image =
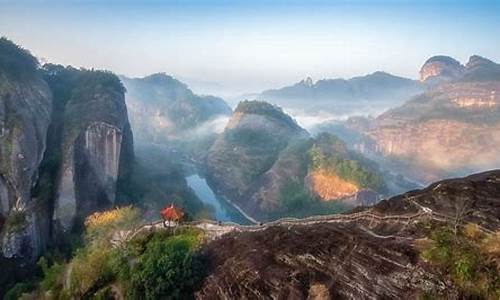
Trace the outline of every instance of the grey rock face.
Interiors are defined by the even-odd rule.
[[[1,249],[4,256],[10,258],[23,258],[31,260],[37,257],[44,247],[46,238],[42,237],[44,231],[39,228],[37,213],[38,204],[36,199],[32,199],[31,190],[36,182],[38,175],[38,168],[42,160],[46,145],[45,140],[50,121],[51,107],[51,93],[46,83],[38,77],[19,79],[0,73],[0,213],[6,220],[1,230]]]
[[[66,232],[72,229],[74,225],[80,224],[86,216],[96,211],[108,208],[115,204],[116,199],[117,183],[121,174],[121,170],[130,166],[133,162],[125,160],[133,158],[133,144],[124,97],[124,91],[117,77],[112,74],[88,71],[83,71],[78,79],[74,82],[75,90],[83,90],[84,92],[72,97],[66,104],[63,121],[64,127],[62,146],[61,177],[57,189],[53,219],[56,226]],[[100,78],[104,78],[103,82],[113,82],[108,85],[99,84]]]
[[[93,122],[82,132],[80,137],[75,140],[75,144],[70,147],[66,153],[63,166],[63,174],[59,189],[59,195],[54,216],[56,220],[60,220],[62,227],[67,230],[71,228],[79,206],[77,202],[79,198],[84,200],[83,194],[91,192],[80,189],[80,194],[77,194],[76,188],[89,184],[84,180],[88,180],[96,184],[93,188],[94,191],[99,191],[97,196],[107,204],[112,204],[115,202],[116,184],[118,178],[122,139],[122,131],[118,127],[102,122]],[[80,204],[87,207],[92,211],[92,205],[85,205]],[[87,174],[84,176],[77,176],[83,173]],[[104,203],[96,203],[97,207]]]

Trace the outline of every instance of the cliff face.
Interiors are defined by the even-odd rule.
[[[426,226],[442,222],[428,216],[408,218],[423,213],[454,217],[458,211],[467,211],[463,222],[472,222],[491,230],[500,230],[500,203],[498,197],[500,190],[500,170],[462,178],[437,182],[425,189],[411,192],[383,201],[371,208],[360,209],[330,219],[277,223],[260,230],[229,233],[210,243],[204,249],[203,254],[209,263],[208,275],[195,295],[199,299],[223,298],[286,299],[418,299],[427,294],[439,294],[448,299],[459,299],[457,288],[438,271],[420,258],[419,242],[426,237]]]
[[[38,200],[32,197],[31,190],[38,178],[38,170],[46,145],[45,139],[50,120],[52,105],[51,93],[47,85],[36,72],[37,62],[28,52],[20,49],[9,41],[0,38],[0,220],[1,254],[7,258],[18,257],[28,260],[33,260],[44,249],[48,230],[42,225],[44,216]]]
[[[52,65],[40,68],[35,58],[6,39],[0,39],[0,231],[1,261],[16,261],[20,268],[31,264],[42,254],[50,242],[60,238],[53,226],[67,230],[73,229],[89,213],[115,204],[118,182],[126,182],[133,160],[133,143],[124,98],[124,90],[118,78],[111,73],[81,70]],[[14,272],[11,280],[15,280]]]
[[[248,198],[252,197],[255,187],[253,187],[262,176],[273,167],[281,152],[294,140],[306,139],[309,135],[278,108],[264,102],[241,102],[224,132],[215,142],[209,151],[206,160],[207,173],[209,181],[221,194],[237,204],[249,208],[255,208],[255,203],[249,203]]]
[[[434,56],[427,60],[422,67],[420,71],[420,81],[435,84],[442,82],[453,80],[461,77],[464,71],[464,67],[456,60],[450,57],[446,56]]]
[[[183,83],[165,74],[160,73],[141,78],[129,78],[122,76],[121,79],[127,89],[126,100],[129,111],[132,128],[138,137],[140,142],[155,143],[162,143],[174,140],[195,138],[196,136],[220,130],[219,118],[230,115],[232,109],[220,98],[209,96],[199,96],[195,94]]]
[[[132,137],[124,97],[124,90],[117,77],[110,73],[89,71],[76,71],[75,78],[72,84],[71,96],[66,102],[62,119],[58,120],[62,124],[60,181],[57,185],[57,195],[55,201],[54,221],[66,231],[79,222],[87,215],[97,210],[108,208],[115,204],[117,185],[120,174],[126,172],[131,167],[133,158],[133,148]],[[59,76],[57,72],[50,76]]]
[[[364,203],[356,196],[365,186],[378,191],[382,190],[383,184],[375,174],[376,167],[371,166],[361,157],[349,152],[344,144],[339,139],[325,134],[313,139],[288,116],[277,107],[264,102],[254,101],[246,101],[240,103],[224,132],[216,141],[208,153],[206,161],[206,174],[209,184],[221,195],[231,201],[253,218],[259,220],[274,219],[281,216],[300,216],[330,212],[334,207],[323,207],[323,201],[338,201],[349,205]],[[366,203],[369,197],[364,197]]]
[[[494,168],[500,166],[500,96],[500,65],[474,55],[460,72],[453,73],[454,75],[422,95],[416,97],[400,107],[389,110],[359,130],[365,134],[368,139],[356,145],[362,152],[387,158],[396,170],[413,179],[426,183],[445,177],[464,174]],[[421,73],[429,75],[427,62]]]

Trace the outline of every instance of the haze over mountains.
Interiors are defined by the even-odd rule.
[[[500,218],[498,210],[499,171],[491,171],[461,179],[439,182],[424,189],[385,199],[440,179],[500,168],[500,65],[476,54],[464,65],[447,56],[435,56],[423,63],[420,82],[380,72],[347,80],[338,79],[314,81],[310,78],[288,87],[261,92],[258,100],[241,100],[233,111],[222,98],[195,94],[187,85],[163,72],[136,79],[105,72],[52,64],[41,65],[33,55],[3,37],[0,44],[0,248],[0,296],[12,288],[20,289],[16,281],[33,278],[39,257],[54,255],[50,266],[60,271],[47,271],[47,261],[39,263],[45,277],[57,277],[50,287],[43,282],[22,290],[35,298],[49,293],[63,293],[83,298],[108,293],[113,300],[128,291],[133,299],[142,299],[149,295],[170,295],[179,283],[160,291],[150,287],[150,277],[161,276],[154,286],[168,284],[165,274],[183,273],[174,280],[191,284],[181,292],[202,299],[213,296],[240,298],[256,292],[277,297],[296,296],[382,297],[397,298],[433,294],[474,295],[478,293],[498,295],[498,283],[489,277],[498,265],[498,250],[475,249],[498,237]],[[460,278],[462,269],[442,269],[420,258],[421,240],[440,242],[440,226],[455,226],[444,233],[452,236],[454,251],[473,251],[490,258],[484,261],[469,259],[466,264],[479,266],[472,277],[483,283],[463,285],[463,279],[443,279],[447,271]],[[251,227],[215,222],[214,206],[186,180],[196,175],[218,202],[239,215]],[[158,210],[168,203],[183,209],[188,223],[179,232],[148,223],[157,219]],[[318,112],[353,118],[329,120],[311,130],[299,122],[300,113],[317,117]],[[128,228],[129,219],[119,220],[119,210],[137,213],[145,225]],[[469,238],[464,221],[481,233]],[[463,263],[468,252],[449,255]],[[373,117],[365,116],[380,110],[386,111]],[[89,217],[101,224],[96,230]],[[82,280],[82,271],[93,280]],[[174,268],[170,265],[181,261],[184,265]],[[97,242],[91,239],[102,234],[103,238]],[[180,258],[169,259],[177,250]],[[467,289],[479,285],[474,293]],[[109,212],[115,205],[123,208]],[[146,235],[137,234],[146,227]]]
[[[448,57],[439,56],[428,60],[424,65],[421,72],[422,80],[433,85],[427,92],[412,99],[403,105],[387,111],[374,119],[357,120],[347,121],[347,126],[368,139],[360,139],[352,145],[366,154],[370,153],[390,159],[398,171],[421,182],[428,182],[444,177],[462,175],[472,172],[500,166],[499,153],[500,139],[500,102],[499,98],[500,86],[500,65],[479,56],[472,56],[465,66]]]
[[[341,116],[360,112],[360,107],[365,107],[370,109],[363,114],[374,113],[402,103],[409,98],[422,92],[426,88],[420,82],[396,76],[383,72],[378,71],[368,75],[347,79],[325,79],[314,82],[310,77],[293,85],[277,89],[263,91],[258,97],[270,102],[294,111],[304,111],[308,113],[323,111]]]
[[[170,140],[189,139],[193,136],[220,132],[231,111],[230,107],[220,98],[212,96],[197,96],[183,83],[163,73],[159,73],[142,78],[129,78],[124,76],[120,77],[127,91],[126,97],[132,125],[141,142],[160,143]]]

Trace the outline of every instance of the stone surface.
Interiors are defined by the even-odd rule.
[[[421,222],[446,222],[453,219],[457,211],[467,211],[463,216],[465,222],[473,222],[491,230],[500,230],[500,170],[435,183],[424,189],[414,191],[383,201],[371,208],[360,208],[346,214],[311,218],[300,220],[283,220],[260,226],[251,226],[230,231],[206,245],[202,253],[209,265],[208,275],[195,295],[199,299],[302,299],[310,298],[361,299],[418,299],[428,292],[440,292],[450,299],[457,299],[457,289],[434,269],[421,260],[415,242],[425,236]]]
[[[473,56],[464,68],[446,81],[433,86],[425,93],[416,97],[399,107],[386,111],[374,120],[365,120],[367,124],[356,126],[359,122],[346,125],[352,129],[364,135],[365,139],[360,139],[354,143],[354,147],[366,155],[373,157],[393,171],[402,174],[411,180],[425,184],[445,177],[460,176],[493,168],[500,167],[500,84],[500,66],[486,59]],[[431,65],[437,62],[431,60]],[[456,62],[450,64],[456,67]],[[439,65],[443,62],[438,60]]]
[[[206,169],[208,182],[218,193],[234,202],[252,216],[259,212],[273,210],[278,204],[278,191],[285,176],[297,176],[297,170],[300,164],[300,159],[285,158],[286,149],[301,140],[307,140],[308,136],[307,132],[301,128],[288,116],[278,108],[264,102],[243,102],[236,110],[224,132],[215,142],[209,151],[206,160]],[[284,172],[277,172],[278,168]]]
[[[62,149],[61,176],[55,201],[54,221],[61,226],[64,231],[68,231],[75,225],[79,224],[85,216],[95,211],[111,207],[117,202],[116,194],[119,177],[123,172],[122,168],[127,168],[132,165],[133,153],[132,135],[128,121],[127,110],[121,85],[115,76],[116,86],[104,87],[98,84],[85,85],[85,94],[81,94],[79,98],[71,98],[66,105],[65,111]],[[90,72],[82,74],[82,78],[75,82],[75,89],[93,77],[99,78],[100,74]],[[124,161],[123,157],[127,158],[130,161]]]
[[[44,249],[47,238],[38,220],[38,204],[36,199],[32,199],[31,190],[38,178],[38,168],[42,160],[46,145],[45,139],[50,121],[50,116],[52,107],[51,98],[51,93],[46,83],[34,72],[22,79],[0,70],[0,213],[5,220],[4,226],[0,227],[1,247],[2,255],[8,258],[20,258],[30,261],[34,260]],[[16,218],[22,214],[23,218]]]
[[[210,96],[202,96],[194,94],[185,84],[166,74],[160,73],[140,78],[130,78],[122,76],[121,79],[127,89],[126,98],[132,128],[140,143],[165,143],[182,139],[187,140],[218,131],[223,129],[224,121],[220,124],[219,119],[227,120],[231,112],[231,108],[221,98]]]

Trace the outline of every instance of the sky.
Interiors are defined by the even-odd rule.
[[[327,78],[347,78],[371,73],[378,70],[417,79],[419,69],[426,59],[434,55],[449,55],[464,63],[474,53],[500,62],[500,1],[408,1],[364,1],[360,0],[342,1],[242,1],[238,0],[186,1],[144,1],[110,0],[92,1],[78,0],[54,1],[0,0],[0,34],[28,49],[43,61],[88,68],[107,69],[119,74],[136,77],[158,72],[164,72],[188,83],[196,92],[229,95],[254,92],[291,84],[309,76],[315,80]]]

